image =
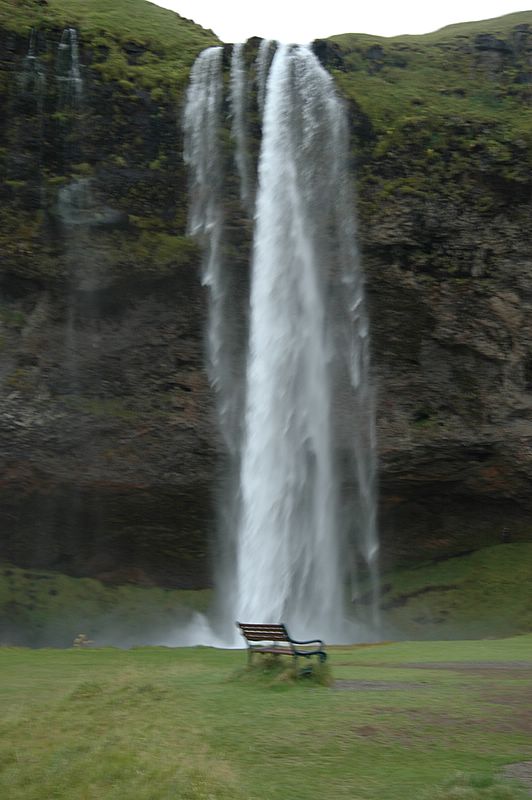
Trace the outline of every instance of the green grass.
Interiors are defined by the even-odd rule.
[[[207,590],[173,590],[154,587],[146,588],[132,585],[106,586],[99,581],[87,578],[74,578],[48,571],[26,570],[5,566],[0,569],[0,644],[26,644],[37,647],[48,645],[69,647],[79,634],[84,634],[99,644],[117,644],[129,646],[141,643],[165,641],[177,627],[184,625],[190,618],[193,611],[204,611],[210,602],[211,592]]]
[[[383,112],[389,102],[395,110],[408,113],[411,102],[423,112],[424,101],[438,98],[437,103],[430,111],[461,110],[474,114],[476,110],[499,112],[512,97],[499,96],[501,80],[510,83],[516,77],[513,70],[520,59],[508,58],[506,63],[488,81],[487,68],[479,58],[479,51],[475,51],[475,39],[480,34],[489,34],[509,42],[515,25],[532,24],[532,10],[507,15],[490,20],[451,25],[430,34],[382,37],[365,34],[347,33],[331,37],[329,41],[337,45],[349,72],[345,74],[345,85],[359,88],[367,102],[375,89],[382,89],[385,97],[374,97],[375,106]],[[370,49],[374,52],[374,58],[367,58]],[[410,101],[401,110],[401,102]],[[392,92],[394,88],[396,96],[394,102]]]
[[[332,689],[314,686],[303,681],[271,684],[233,679],[247,657],[242,651],[148,648],[126,651],[109,649],[47,650],[0,649],[0,796],[15,800],[110,800],[128,798],[139,800],[321,800],[330,798],[352,800],[508,800],[522,796],[510,785],[500,785],[494,777],[506,764],[531,759],[530,709],[525,702],[532,689],[529,669],[489,669],[470,662],[528,661],[532,650],[531,635],[511,639],[479,642],[409,643],[331,649],[330,662],[334,676],[341,681],[364,681],[362,685]],[[436,667],[432,662],[459,662],[454,669]],[[458,772],[467,777],[452,778]]]
[[[33,0],[0,0],[0,24],[22,33],[35,26],[58,27],[74,26],[79,28],[82,34],[93,36],[103,31],[113,35],[121,42],[132,41],[136,43],[158,45],[166,50],[177,47],[189,48],[195,44],[217,40],[214,33],[175,13],[143,0],[55,0],[48,0],[47,5],[40,5]]]
[[[382,576],[382,593],[383,622],[390,635],[411,638],[444,638],[496,636],[532,631],[532,544],[523,542],[504,544],[483,548],[474,552],[391,572]]]
[[[518,796],[527,797],[525,790],[517,792],[516,788],[499,779],[489,775],[468,776],[459,773],[451,779],[445,782],[441,787],[433,788],[425,794],[426,800],[510,800]]]

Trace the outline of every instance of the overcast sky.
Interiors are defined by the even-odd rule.
[[[346,0],[309,0],[303,3],[290,0],[265,0],[259,3],[252,0],[157,0],[158,5],[169,8],[207,28],[211,28],[224,42],[241,42],[252,36],[302,43],[340,33],[359,32],[385,36],[426,33],[456,22],[485,19],[513,12],[532,9],[532,0],[445,0],[439,3],[428,0]]]

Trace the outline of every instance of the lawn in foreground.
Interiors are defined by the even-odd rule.
[[[532,635],[503,640],[390,644],[331,648],[331,668],[338,683],[335,689],[267,680],[235,677],[247,658],[242,651],[219,651],[203,648],[183,649],[143,648],[126,651],[111,649],[47,650],[0,648],[0,796],[11,800],[94,799],[263,800],[337,798],[388,800],[415,799],[459,770],[474,775],[496,772],[506,764],[532,759]]]

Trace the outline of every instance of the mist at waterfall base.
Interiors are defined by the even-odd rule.
[[[209,375],[216,397],[220,429],[224,445],[225,481],[221,487],[218,546],[215,561],[216,599],[209,617],[198,615],[166,644],[237,644],[235,622],[284,622],[295,637],[320,637],[329,642],[350,642],[378,638],[378,588],[375,484],[376,478],[374,404],[370,375],[368,330],[348,167],[348,135],[346,115],[330,77],[309,48],[262,42],[253,69],[246,69],[242,44],[233,48],[228,99],[224,95],[223,47],[204,50],[193,67],[185,112],[185,157],[190,173],[190,233],[203,248],[203,283],[208,289],[210,306],[207,339]],[[246,274],[236,275],[231,256],[235,225],[232,215],[241,220],[243,249],[249,236],[249,292],[242,312],[234,292],[246,292]],[[255,168],[250,132],[250,109],[261,116],[262,138]],[[238,186],[237,197],[231,199],[231,184]],[[227,140],[233,152],[228,160]]]

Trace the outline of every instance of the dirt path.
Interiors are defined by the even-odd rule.
[[[349,691],[362,690],[362,691],[373,690],[383,691],[390,690],[406,690],[423,688],[428,685],[420,682],[383,681],[377,680],[336,680],[332,687],[335,690],[345,690]]]
[[[532,796],[532,761],[525,761],[509,765],[502,770],[502,775],[506,778],[516,780],[523,784],[528,789],[528,793]]]

